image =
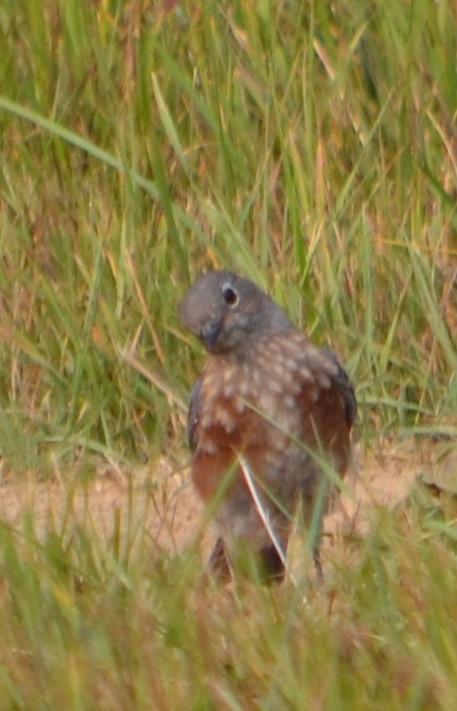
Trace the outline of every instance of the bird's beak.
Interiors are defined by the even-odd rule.
[[[221,331],[222,326],[220,322],[212,322],[214,323],[209,323],[203,326],[200,332],[199,337],[204,344],[208,351],[215,350],[215,346],[218,338]]]

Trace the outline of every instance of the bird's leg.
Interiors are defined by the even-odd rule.
[[[281,583],[285,576],[285,565],[277,549],[274,545],[263,547],[260,551],[260,575],[262,582],[268,584]]]
[[[260,579],[263,583],[268,585],[282,582],[285,576],[285,567],[282,559],[274,545],[262,547],[256,556],[257,560],[258,572]],[[212,577],[218,582],[224,584],[230,581],[232,577],[224,542],[222,537],[219,537],[216,542],[209,558],[205,572],[208,576]]]
[[[214,577],[218,582],[225,583],[231,581],[231,572],[227,556],[224,542],[222,537],[218,537],[210,556],[206,568],[209,575]]]

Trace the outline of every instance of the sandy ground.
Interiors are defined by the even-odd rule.
[[[200,541],[205,557],[214,539],[215,531],[208,521],[189,480],[188,471],[174,473],[167,461],[161,460],[154,469],[144,468],[129,476],[110,470],[84,485],[79,481],[60,481],[57,477],[52,480],[38,481],[34,478],[18,481],[10,477],[0,484],[0,517],[4,524],[20,528],[30,513],[37,534],[42,537],[48,529],[60,531],[79,525],[89,527],[108,541],[115,530],[134,532],[141,529],[153,544],[168,551],[178,553],[197,537]],[[327,517],[324,524],[326,545],[347,531],[365,534],[371,508],[381,505],[391,507],[406,497],[418,477],[439,482],[451,480],[457,472],[457,450],[443,461],[439,461],[431,444],[420,446],[411,439],[394,445],[390,443],[379,444],[376,451],[363,452],[360,446],[355,447],[352,467],[347,480],[348,490]]]

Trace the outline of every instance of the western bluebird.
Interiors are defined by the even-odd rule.
[[[204,274],[188,290],[179,307],[179,315],[183,324],[201,339],[209,354],[201,374],[192,389],[188,419],[188,440],[192,452],[191,477],[200,497],[207,503],[214,502],[214,514],[221,533],[210,558],[209,566],[222,580],[230,577],[229,561],[234,560],[240,545],[253,553],[265,581],[281,580],[284,575],[284,559],[282,553],[286,549],[294,511],[301,505],[305,523],[309,525],[316,507],[324,514],[330,498],[328,465],[343,477],[348,465],[350,450],[350,432],[357,410],[354,391],[346,373],[332,352],[317,347],[293,325],[283,310],[252,282],[229,271],[221,270]],[[321,577],[318,542],[313,551],[317,574]]]

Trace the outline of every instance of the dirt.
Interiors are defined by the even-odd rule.
[[[162,460],[153,469],[145,467],[128,476],[112,468],[85,485],[79,480],[63,481],[57,477],[51,480],[40,481],[33,477],[19,481],[10,477],[0,485],[0,517],[4,524],[21,528],[29,515],[38,536],[42,536],[49,530],[61,531],[74,525],[89,526],[107,541],[117,530],[134,532],[142,529],[154,544],[168,551],[179,552],[196,537],[200,539],[205,556],[214,539],[215,533],[190,482],[188,471],[174,472],[167,460]],[[352,468],[346,480],[347,488],[332,511],[326,518],[324,526],[328,541],[335,537],[335,533],[356,529],[362,536],[367,526],[370,509],[379,505],[391,507],[405,498],[418,477],[440,482],[447,469],[455,472],[457,464],[455,451],[443,461],[438,459],[430,443],[420,446],[413,439],[396,443],[379,443],[376,449],[364,452],[360,445],[355,448]]]

